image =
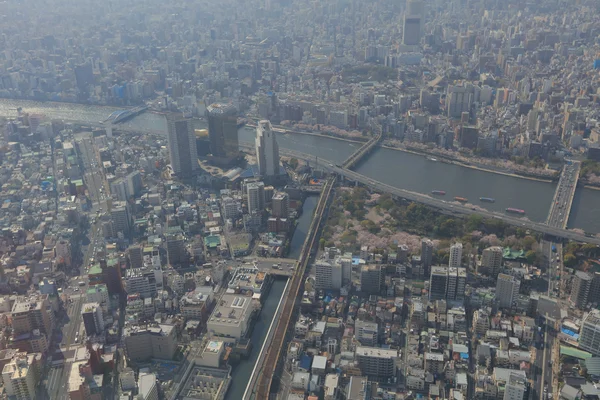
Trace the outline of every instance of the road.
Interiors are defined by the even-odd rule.
[[[437,209],[445,213],[458,216],[475,214],[500,220],[507,224],[522,227],[558,238],[562,238],[575,241],[600,245],[600,237],[595,236],[591,237],[578,232],[557,227],[550,226],[544,223],[531,221],[525,217],[521,217],[499,212],[490,211],[477,207],[467,206],[455,201],[449,201],[433,198],[427,195],[406,190],[382,183],[350,170],[342,168],[334,164],[325,160],[321,160],[323,163],[319,166],[328,171],[334,173],[352,182],[356,182],[370,187],[380,192],[386,192],[399,197],[412,201],[422,203]],[[312,162],[316,159],[314,156],[299,152],[282,149],[280,149],[280,154]],[[243,144],[239,147],[247,148]]]
[[[88,231],[89,241],[87,245],[81,246],[84,252],[79,269],[79,276],[72,277],[64,292],[68,299],[64,306],[66,313],[65,323],[62,327],[62,337],[60,343],[51,343],[51,351],[59,351],[65,359],[64,363],[55,367],[47,366],[42,373],[42,384],[36,394],[36,400],[68,400],[68,377],[70,373],[73,349],[80,346],[84,339],[85,333],[82,322],[82,307],[86,301],[86,292],[89,282],[87,271],[91,259],[94,255],[95,244],[100,232],[99,226],[95,223],[90,226]],[[88,165],[84,165],[84,177],[93,202],[90,214],[93,215],[99,209],[103,194],[100,189],[106,186],[98,161]],[[53,359],[59,358],[54,354]]]
[[[553,201],[551,205],[548,217],[546,223],[550,226],[565,229],[567,225],[573,197],[576,189],[580,167],[580,162],[576,161],[569,164],[565,164],[564,168],[558,183]]]

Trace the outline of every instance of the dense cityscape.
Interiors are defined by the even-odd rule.
[[[154,1],[0,0],[0,398],[22,400],[414,400],[587,400],[600,398],[600,73],[600,3],[592,0],[527,2],[480,0],[348,0]]]

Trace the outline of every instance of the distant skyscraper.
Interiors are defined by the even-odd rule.
[[[279,175],[279,148],[271,124],[268,120],[263,120],[258,123],[255,142],[259,173],[262,177],[271,177]]]
[[[462,264],[462,252],[463,248],[462,243],[455,243],[450,247],[449,266],[450,267],[456,268],[461,266]]]
[[[223,158],[235,157],[239,152],[239,148],[237,128],[237,110],[233,105],[216,103],[207,107],[207,117],[211,152],[214,157]]]
[[[191,119],[181,118],[170,116],[168,119],[168,141],[170,160],[174,173],[179,176],[189,176],[199,169],[197,158],[196,142]]]
[[[495,294],[498,305],[502,308],[511,308],[513,304],[517,297],[519,291],[520,283],[516,278],[510,275],[504,274],[498,274],[496,289],[496,294]]]
[[[403,45],[419,45],[422,33],[424,13],[423,6],[423,2],[420,0],[409,0],[407,3],[403,21]]]
[[[449,85],[448,87],[446,100],[447,104],[447,114],[449,118],[461,118],[463,112],[467,112],[470,111],[473,100],[473,89],[472,85],[456,86]]]

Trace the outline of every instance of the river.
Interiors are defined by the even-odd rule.
[[[429,161],[421,156],[389,149],[377,149],[357,168],[357,172],[392,185],[422,193],[428,194],[433,190],[446,190],[446,198],[451,199],[455,196],[466,197],[472,203],[490,210],[502,210],[508,207],[523,208],[531,220],[544,221],[548,212],[555,188],[555,184],[535,181],[486,172],[460,166]],[[0,99],[0,116],[15,116],[17,107],[31,113],[43,114],[50,118],[85,122],[95,124],[105,119],[118,108],[73,104]],[[312,154],[319,158],[337,163],[342,161],[355,150],[360,144],[329,138],[297,134],[278,134],[278,143],[281,148]],[[600,232],[600,191],[583,188],[578,188],[576,194],[568,225],[571,228],[579,228],[589,232]],[[158,134],[166,132],[166,121],[162,115],[146,112],[121,125],[120,128]],[[240,142],[254,142],[254,130],[246,127],[239,130]],[[479,203],[479,197],[492,197],[496,199],[496,203]]]

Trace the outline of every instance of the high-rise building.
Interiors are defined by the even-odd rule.
[[[580,348],[589,352],[596,356],[600,356],[600,310],[594,309],[584,316],[580,331],[579,346]]]
[[[464,299],[464,296],[466,284],[466,269],[461,267],[453,268],[455,267],[448,267],[448,274],[446,294],[446,298],[448,301],[455,300],[460,300]]]
[[[585,307],[589,301],[589,297],[591,290],[593,279],[592,275],[586,272],[582,271],[577,271],[573,280],[572,289],[570,299],[571,303],[576,307],[581,309]]]
[[[432,261],[433,257],[434,244],[432,243],[434,242],[429,239],[425,238],[421,240],[421,261],[424,268],[427,269],[431,266]]]
[[[127,189],[130,196],[137,196],[143,188],[143,183],[141,173],[138,171],[134,171],[126,176]]]
[[[289,214],[289,196],[286,192],[282,192],[275,194],[272,198],[272,216],[279,218],[288,218]]]
[[[481,266],[489,271],[491,275],[495,276],[499,273],[502,266],[503,256],[503,249],[499,246],[493,246],[483,250]]]
[[[506,382],[503,400],[524,400],[528,398],[528,383],[527,378],[520,374],[514,373],[510,373],[508,381]]]
[[[194,174],[199,168],[197,157],[196,140],[192,124],[192,120],[188,118],[180,118],[173,116],[169,116],[167,120],[168,124],[168,141],[170,161],[173,172],[178,176],[189,176]]]
[[[378,324],[375,322],[365,321],[358,319],[355,322],[355,328],[354,330],[356,339],[364,346],[370,346],[375,347],[378,343]]]
[[[374,380],[396,376],[396,361],[398,357],[398,350],[385,349],[374,347],[368,347],[358,346],[355,351],[355,358],[358,362],[361,372]]]
[[[124,329],[124,341],[126,353],[128,358],[135,361],[142,361],[154,358],[169,360],[173,358],[177,345],[176,330],[174,325],[164,324],[157,325],[135,326],[129,326]]]
[[[237,110],[233,105],[216,103],[207,107],[207,117],[211,152],[214,157],[223,158],[235,157],[239,152],[239,148],[237,128]]]
[[[259,212],[263,211],[265,206],[264,193],[264,182],[248,182],[246,185],[246,189],[248,201],[248,213]]]
[[[443,266],[432,266],[431,268],[429,288],[429,300],[432,301],[437,300],[441,300],[446,298],[447,287],[448,283],[448,268]]]
[[[470,111],[473,100],[473,94],[471,86],[455,86],[449,85],[447,92],[447,103],[448,105],[447,114],[449,118],[461,118],[463,112],[467,112]]]
[[[132,224],[132,216],[130,212],[129,205],[127,202],[122,201],[118,201],[113,204],[111,211],[111,215],[113,226],[113,231],[116,233],[121,233],[126,236],[129,236],[131,230]]]
[[[11,313],[13,333],[16,336],[25,333],[30,333],[36,329],[47,335],[51,335],[54,321],[54,314],[48,299],[48,295],[41,295],[33,296],[26,297],[20,297],[14,302]]]
[[[422,0],[408,0],[406,3],[406,8],[403,21],[403,45],[419,45],[423,29],[424,9]]]
[[[462,243],[454,243],[450,248],[449,263],[449,267],[453,267],[456,268],[461,266],[462,264],[462,253],[463,247]]]
[[[167,236],[166,241],[168,263],[172,266],[180,264],[186,261],[186,252],[184,239],[181,234],[171,234]]]
[[[138,380],[138,398],[141,400],[159,400],[159,395],[157,382],[158,382],[156,375],[152,373],[140,372]]]
[[[127,185],[126,181],[122,178],[118,178],[110,183],[110,191],[113,196],[115,196],[118,201],[127,201],[129,198],[129,194]]]
[[[320,289],[340,289],[342,286],[342,265],[332,262],[320,260],[315,263],[315,286]]]
[[[263,120],[258,122],[255,143],[259,174],[264,177],[274,177],[280,174],[280,161],[278,144],[273,130],[271,124],[268,120]]]
[[[6,394],[10,398],[14,398],[18,400],[27,400],[36,398],[36,389],[38,372],[35,365],[36,354],[33,353],[29,354],[22,352],[15,355],[2,369],[2,377]]]
[[[101,307],[99,303],[87,303],[82,306],[82,317],[84,324],[85,329],[88,336],[92,336],[100,334],[104,331],[104,323],[102,311]]]
[[[385,276],[380,265],[368,265],[361,268],[360,283],[360,291],[364,293],[371,294],[380,294],[384,281]]]
[[[127,253],[129,258],[131,268],[141,268],[143,265],[143,249],[141,245],[134,245],[136,246],[132,246],[127,249]]]
[[[510,275],[504,274],[502,273],[498,275],[496,289],[495,297],[499,307],[504,308],[511,308],[513,304],[516,299],[519,292],[520,283],[518,279]]]

